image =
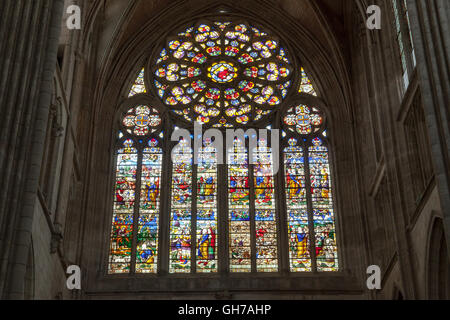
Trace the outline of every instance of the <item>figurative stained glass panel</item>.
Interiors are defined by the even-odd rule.
[[[338,271],[338,262],[335,229],[334,213],[332,196],[329,161],[328,149],[324,144],[322,139],[318,138],[314,138],[309,149],[309,161],[312,199],[312,205],[314,225],[316,258],[318,271]]]
[[[136,273],[157,273],[159,228],[160,214],[160,195],[161,181],[162,159],[162,149],[158,146],[159,142],[155,139],[151,139],[143,152],[143,157],[141,169],[141,187],[138,224],[137,243],[136,266]]]
[[[279,264],[278,237],[287,237],[289,245],[289,264],[291,272],[338,271],[338,263],[328,150],[326,143],[325,118],[318,108],[299,104],[289,109],[282,119],[290,142],[283,152],[287,217],[288,234],[279,235],[275,195],[272,150],[260,142],[254,157],[254,164],[250,165],[248,149],[243,141],[236,140],[228,160],[227,173],[228,209],[228,231],[229,257],[227,261],[230,272],[278,272]],[[282,104],[294,82],[294,71],[286,50],[278,39],[246,23],[220,22],[209,22],[197,24],[170,38],[148,71],[157,94],[172,115],[191,124],[194,120],[208,127],[222,127],[249,126],[260,120],[266,119]],[[128,111],[121,122],[123,143],[117,152],[116,178],[113,219],[108,273],[113,274],[128,273],[133,270],[137,273],[156,273],[161,257],[158,251],[160,237],[162,149],[159,141],[148,137],[160,134],[162,121],[156,108],[139,104]],[[168,257],[170,273],[218,273],[219,216],[218,190],[222,187],[218,180],[217,151],[206,143],[200,151],[198,165],[194,166],[193,151],[188,143],[183,141],[173,151],[170,200],[167,216],[170,228]],[[317,96],[316,90],[302,67],[299,92]],[[142,68],[129,93],[129,97],[147,92]]]
[[[304,149],[298,145],[298,141],[292,137],[289,141],[289,145],[284,151],[285,182],[288,232],[290,269],[293,272],[307,272],[312,271],[312,265],[310,247],[310,236],[307,197],[307,192],[305,176],[305,160]]]
[[[155,59],[153,74],[154,79],[153,83],[158,94],[164,104],[172,108],[172,112],[188,122],[197,121],[205,125],[212,125],[216,127],[230,127],[249,123],[262,119],[273,111],[286,97],[291,86],[293,70],[286,51],[278,40],[263,31],[248,25],[229,22],[215,22],[213,23],[202,23],[188,28],[174,37],[170,37],[165,47]]]
[[[143,68],[140,72],[131,89],[129,93],[129,97],[135,96],[135,95],[143,93],[146,93],[146,89],[144,81],[144,77],[145,69]]]
[[[133,234],[133,218],[135,207],[136,175],[138,163],[138,155],[137,150],[133,145],[133,141],[129,139],[123,142],[122,148],[118,150],[117,155],[115,189],[111,241],[111,247],[110,251],[108,272],[111,274],[130,273],[131,264],[132,238]]]
[[[254,155],[254,183],[255,205],[256,252],[256,267],[258,272],[278,272],[277,226],[274,186],[274,179],[272,151],[267,145],[266,141],[260,140],[259,146]]]
[[[218,262],[217,250],[218,244],[217,219],[217,160],[216,156],[217,150],[212,147],[209,140],[203,149],[199,152],[199,159],[197,169],[197,220],[196,233],[197,237],[196,242],[196,265],[197,263],[196,272],[205,273],[217,272]]]
[[[157,111],[151,107],[140,105],[131,108],[126,112],[120,122],[121,128],[118,138],[122,141],[117,151],[117,156],[114,204],[113,209],[113,221],[108,273],[112,274],[129,273],[133,271],[137,273],[157,273],[160,209],[160,194],[162,159],[162,149],[158,140],[148,135],[156,132],[161,123],[161,119]],[[134,229],[135,219],[138,227]],[[137,243],[137,247],[132,247],[133,243]],[[137,258],[132,261],[132,256]],[[158,135],[162,137],[162,132]]]
[[[192,170],[193,160],[192,149],[187,141],[182,140],[175,148],[173,152],[172,187],[170,229],[170,262],[169,269],[170,273],[187,273],[191,272],[191,252],[192,240],[191,236],[192,220]]]
[[[301,68],[301,82],[299,90],[299,93],[305,93],[317,96],[317,93],[314,87],[304,68]]]
[[[245,146],[245,142],[235,139],[233,149],[229,154],[228,166],[229,224],[229,233],[230,261],[229,266],[230,272],[251,272],[252,267],[251,262],[251,235],[250,208],[249,170],[248,152]]]

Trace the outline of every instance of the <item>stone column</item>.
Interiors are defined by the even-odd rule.
[[[406,0],[410,17],[420,85],[422,94],[423,103],[431,146],[435,175],[440,197],[442,211],[444,218],[444,226],[449,257],[450,255],[450,223],[449,170],[450,166],[449,151],[450,144],[449,121],[449,105],[450,83],[449,79],[450,43],[450,5],[448,0]]]
[[[25,274],[31,239],[31,231],[41,166],[49,110],[52,91],[52,82],[57,60],[57,53],[64,2],[63,0],[2,0],[0,4],[0,102],[2,118],[0,129],[0,181],[2,181],[2,192],[0,196],[0,290],[2,298],[23,299]]]

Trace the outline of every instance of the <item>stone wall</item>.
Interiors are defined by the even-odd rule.
[[[205,6],[203,1],[111,1],[107,2],[79,0],[83,14],[83,28],[78,31],[64,31],[60,38],[50,30],[55,18],[60,22],[62,0],[8,1],[0,3],[0,24],[19,25],[26,18],[20,32],[7,33],[0,27],[1,68],[0,103],[4,121],[0,137],[0,165],[4,191],[0,197],[0,290],[3,298],[66,299],[280,299],[424,299],[429,298],[434,281],[430,273],[434,241],[431,233],[436,219],[441,219],[444,233],[449,244],[450,214],[448,187],[448,72],[448,33],[442,34],[439,29],[448,29],[448,6],[444,0],[425,2],[408,0],[417,65],[411,76],[408,88],[404,88],[390,1],[374,0],[383,10],[382,30],[368,30],[365,26],[367,1],[258,1],[258,6],[251,0],[232,2],[236,15],[268,26],[288,41],[298,60],[307,67],[331,118],[338,226],[342,271],[333,275],[318,274],[291,276],[284,274],[264,278],[258,275],[193,277],[147,276],[106,276],[109,239],[113,160],[112,152],[115,115],[125,98],[130,83],[166,33],[178,26],[226,7],[228,2],[214,1]],[[69,292],[65,286],[65,269],[73,263],[82,268],[82,292]],[[52,104],[59,108],[57,124],[64,133],[56,139],[44,141],[48,113]],[[378,264],[382,269],[382,291],[368,291],[365,286],[367,265]],[[48,54],[56,67],[57,44],[50,40],[56,36],[59,40],[59,66],[49,74]],[[423,121],[409,121],[412,108],[423,108]],[[427,138],[411,141],[411,124]],[[56,141],[53,156],[45,156],[49,142]],[[53,83],[53,97],[48,97],[48,80]],[[40,172],[45,172],[45,183],[37,184]],[[422,167],[429,162],[433,163],[432,170]],[[419,180],[417,171],[426,172]],[[445,258],[437,262],[445,265]]]

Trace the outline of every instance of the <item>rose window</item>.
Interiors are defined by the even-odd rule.
[[[277,39],[258,29],[245,24],[238,24],[230,22],[217,22],[213,23],[202,23],[188,29],[174,37],[169,37],[165,47],[153,63],[153,82],[158,95],[174,114],[189,122],[196,121],[206,125],[218,127],[249,124],[263,119],[271,113],[287,96],[292,83],[293,70],[286,51]]]

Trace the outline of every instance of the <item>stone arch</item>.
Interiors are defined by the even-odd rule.
[[[430,224],[429,233],[429,238],[427,247],[426,266],[426,273],[427,293],[429,299],[450,299],[450,262],[447,253],[447,244],[444,231],[443,221],[440,217],[434,216]]]
[[[323,98],[328,101],[342,101],[341,105],[334,108],[335,117],[341,119],[350,118],[350,96],[348,79],[345,73],[346,68],[343,62],[338,66],[330,58],[326,47],[295,19],[289,16],[279,8],[263,0],[261,7],[257,9],[248,7],[252,4],[245,1],[241,3],[233,5],[233,16],[250,19],[267,27],[282,38],[284,43],[289,43],[292,50],[309,72],[310,77],[314,79],[319,92],[323,92]],[[154,19],[150,20],[126,40],[112,45],[105,54],[105,62],[102,66],[100,81],[95,94],[96,105],[103,106],[102,100],[109,98],[117,100],[118,93],[125,97],[123,84],[129,82],[134,75],[134,71],[143,66],[155,47],[167,34],[181,26],[197,20],[202,17],[218,14],[215,8],[220,7],[223,1],[214,1],[206,5],[202,1],[191,1],[188,7],[178,4],[168,5],[166,9]],[[122,19],[123,23],[116,29],[127,29],[133,14],[133,10],[131,7],[127,12],[130,16]],[[334,35],[324,26],[322,21],[317,21],[318,27],[329,33],[328,37],[332,39]],[[313,10],[319,15],[320,9],[314,6]],[[339,47],[331,48],[340,55]],[[126,32],[122,31],[120,35],[116,34],[117,40]],[[320,76],[327,73],[327,77]],[[182,20],[178,17],[187,17]]]
[[[393,288],[392,295],[392,300],[402,300],[406,299],[404,297],[403,291],[400,286],[396,283],[395,283]]]
[[[176,27],[194,21],[206,14],[213,5],[206,7],[195,0],[188,5],[169,6],[159,14],[154,20],[150,19],[139,31],[133,34],[124,42],[113,43],[106,53],[99,68],[99,75],[91,90],[92,94],[90,102],[92,106],[89,112],[90,122],[83,124],[84,138],[87,143],[86,151],[88,180],[86,186],[86,194],[98,193],[100,197],[88,197],[85,201],[86,229],[84,243],[102,243],[90,252],[87,263],[92,264],[92,268],[104,274],[105,268],[106,242],[110,225],[110,216],[108,210],[112,184],[108,169],[113,167],[111,132],[114,132],[114,124],[117,111],[127,98],[125,93],[141,68],[146,64],[157,43]],[[278,35],[283,35],[293,50],[297,59],[304,64],[319,91],[324,93],[320,98],[304,96],[305,102],[321,105],[330,117],[330,130],[333,134],[329,144],[338,145],[330,155],[334,176],[335,202],[337,215],[336,224],[337,231],[346,229],[339,238],[339,246],[348,249],[340,253],[341,268],[348,273],[362,274],[362,257],[366,254],[363,247],[362,232],[354,218],[358,214],[357,210],[360,206],[358,197],[352,196],[358,188],[357,175],[346,172],[350,168],[356,168],[350,86],[344,60],[338,63],[332,60],[325,47],[295,19],[284,15],[280,8],[273,8],[273,4],[263,0],[263,6],[257,10],[249,7],[250,3],[243,0],[243,4],[236,5],[237,10],[252,12],[249,19],[258,21],[261,26],[267,25]],[[126,22],[132,18],[121,18],[125,25],[116,27],[122,34],[126,33]],[[269,21],[269,13],[275,12],[276,21]],[[339,47],[334,47],[336,56],[342,56]],[[179,16],[190,17],[180,22]],[[358,255],[349,254],[353,250],[358,250]],[[194,9],[196,3],[200,4],[200,9]],[[333,34],[329,34],[329,38],[334,38]],[[132,14],[131,8],[127,13]],[[349,200],[344,202],[340,198]],[[164,21],[170,22],[167,26]]]

